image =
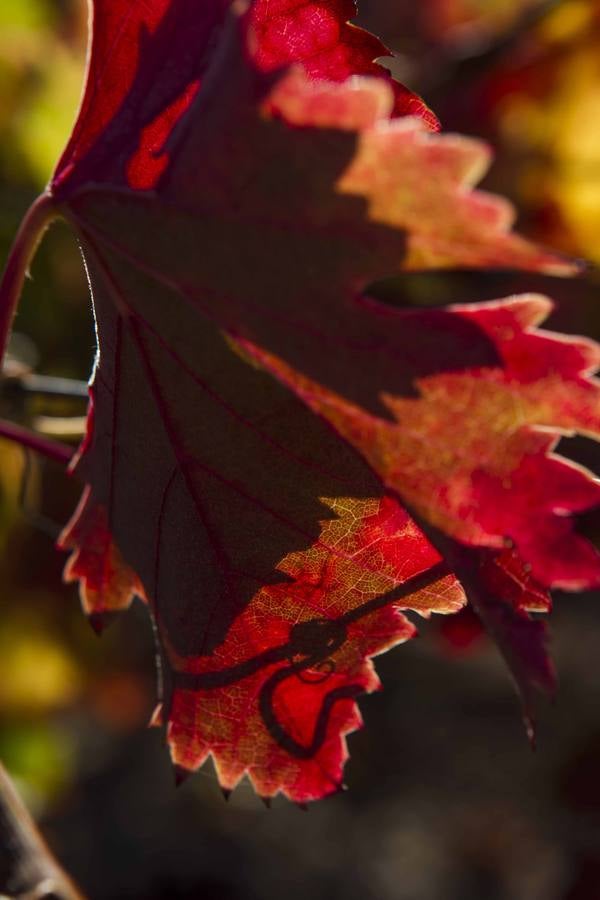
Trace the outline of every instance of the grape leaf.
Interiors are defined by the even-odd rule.
[[[403,270],[460,265],[514,266],[567,275],[574,266],[510,233],[512,210],[503,200],[472,189],[487,165],[488,151],[478,141],[432,133],[421,119],[401,117],[410,108],[431,125],[426,110],[383,77],[342,80],[350,67],[372,74],[373,38],[345,26],[346,4],[255,4],[246,18],[226,15],[226,5],[156,2],[137,7],[117,1],[96,4],[89,76],[80,118],[50,186],[52,204],[77,229],[92,284],[99,348],[92,388],[94,414],[75,468],[90,489],[61,542],[73,551],[67,575],[83,578],[84,601],[97,617],[127,605],[132,593],[143,591],[156,617],[168,684],[162,714],[179,771],[192,770],[212,753],[224,788],[230,789],[247,772],[263,797],[280,791],[301,803],[337,789],[346,755],[344,736],[359,723],[354,697],[378,686],[369,658],[414,633],[399,609],[451,613],[464,604],[462,585],[503,651],[524,695],[527,717],[533,688],[553,686],[543,627],[527,615],[545,606],[544,585],[577,588],[598,582],[599,558],[573,531],[569,514],[598,502],[598,489],[588,474],[551,455],[558,431],[597,430],[597,388],[587,376],[599,359],[593,345],[533,331],[547,304],[532,296],[469,308],[409,312],[390,309],[367,297],[370,282]],[[280,65],[296,59],[308,66],[286,71]],[[112,33],[116,13],[123,15],[122,29]]]
[[[76,547],[67,569],[67,577],[82,576],[83,603],[98,628],[113,609],[126,607],[137,587],[126,565],[122,574],[114,564],[120,557],[103,526],[104,510],[110,510],[111,527],[128,559],[133,560],[146,585],[152,585],[153,608],[163,639],[168,672],[175,684],[183,659],[204,659],[215,666],[211,651],[219,646],[240,615],[243,629],[248,626],[242,612],[248,603],[269,643],[291,624],[283,620],[276,631],[253,598],[259,585],[286,578],[274,569],[289,549],[315,542],[323,517],[331,514],[319,498],[345,490],[344,502],[356,504],[366,469],[355,459],[345,476],[344,456],[321,427],[268,379],[251,371],[207,323],[188,349],[175,332],[170,347],[166,329],[134,336],[135,348],[148,367],[140,379],[132,362],[126,330],[111,320],[108,305],[103,311],[101,261],[89,253],[88,264],[94,283],[94,299],[102,351],[94,391],[96,414],[81,466],[85,473],[86,453],[109,454],[110,466],[89,476],[94,483],[94,505],[87,496],[60,543],[66,549]],[[338,775],[315,781],[304,773],[296,786],[280,781],[286,794],[301,801],[331,790],[340,779],[345,754],[340,723],[358,721],[349,699],[341,711],[330,710],[337,692],[323,678],[321,727],[327,732],[327,767]],[[143,415],[141,419],[150,428],[145,440],[138,434],[132,448],[125,437],[131,432],[131,408],[142,409],[150,370],[159,371],[161,402],[170,404],[168,442],[148,459],[147,448],[156,444],[156,426],[161,431],[160,417]],[[454,578],[448,575],[440,592],[431,591],[430,606],[445,612],[464,601]],[[147,156],[138,149],[124,167],[128,181],[138,188],[148,186]],[[81,169],[62,161],[53,182],[56,193],[72,190]],[[185,749],[175,710],[170,728],[174,758],[198,764]],[[219,443],[197,439],[197,422],[189,417],[189,409],[223,435]],[[275,774],[253,767],[250,774],[266,796],[278,787]],[[364,642],[363,674],[356,670],[353,691],[371,689],[375,682],[365,661],[368,644]],[[410,567],[420,566],[419,542],[433,560],[438,557],[421,536],[410,543]],[[401,617],[387,636],[388,643],[411,635],[413,629]],[[153,529],[130,529],[130,513],[135,510],[156,523]],[[123,453],[142,477],[120,482],[120,469]],[[176,311],[177,298],[169,297],[167,302],[180,331],[189,310]],[[327,772],[323,760],[311,761],[306,757],[302,770]],[[117,332],[114,369],[106,364],[114,339],[112,328]],[[371,494],[379,495],[380,487],[369,473],[365,478]],[[105,584],[99,581],[101,550],[105,550]],[[110,394],[118,394],[118,408],[104,397],[107,380]],[[147,130],[141,143],[146,149],[157,136]],[[345,658],[338,662],[337,680],[351,677],[341,666]],[[237,450],[225,464],[224,442]],[[204,387],[206,407],[200,410],[197,394]],[[448,605],[448,580],[454,587],[454,605]],[[176,393],[167,399],[165,379],[171,381]],[[115,293],[114,265],[106,287]],[[331,475],[328,459],[336,455],[335,475]],[[96,529],[91,543],[87,531],[90,519]],[[139,446],[143,447],[145,460],[135,462]],[[198,321],[191,321],[189,335],[198,332]],[[157,294],[157,285],[146,285],[143,291]],[[125,410],[125,428],[120,427],[119,410]],[[240,692],[235,680],[229,680],[230,692]],[[94,148],[89,155],[97,159],[105,152]],[[243,643],[238,651],[247,655],[251,644]],[[222,704],[223,689],[216,692],[216,705]],[[327,559],[335,558],[336,547],[327,549]],[[156,496],[148,490],[148,482],[157,484]],[[264,782],[268,776],[275,787],[269,792]],[[147,343],[160,336],[147,356]],[[366,587],[355,591],[357,598],[366,596]],[[252,493],[239,489],[239,484],[252,486]],[[259,732],[255,721],[252,728],[258,745]],[[209,747],[214,739],[209,730],[205,736]],[[228,749],[244,759],[236,745]],[[355,510],[351,524],[361,523]],[[171,105],[168,125],[175,123]],[[179,422],[171,421],[177,405]],[[323,539],[315,545],[323,555]],[[72,146],[78,151],[77,130]],[[400,533],[394,540],[407,545]],[[186,502],[181,502],[182,478]],[[373,649],[380,646],[373,632]],[[177,690],[172,703],[181,703]],[[352,571],[362,572],[357,560]],[[102,420],[110,408],[110,422]],[[188,419],[193,433],[185,433]],[[169,568],[161,565],[165,554]],[[125,527],[115,524],[121,516]]]

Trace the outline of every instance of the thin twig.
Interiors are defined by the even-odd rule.
[[[67,445],[50,439],[14,423],[0,419],[0,436],[32,450],[53,461],[65,466],[69,465],[73,456],[73,449]]]
[[[84,900],[84,897],[61,867],[50,851],[16,791],[5,769],[0,762],[0,895],[18,900]]]
[[[31,373],[27,373],[16,377],[7,377],[2,385],[3,389],[12,394],[20,394],[45,398],[60,398],[77,401],[88,401],[88,386],[87,382],[75,379]]]

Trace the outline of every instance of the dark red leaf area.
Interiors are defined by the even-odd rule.
[[[263,91],[261,74],[251,71],[239,57],[232,59],[218,91],[206,97],[201,115],[176,149],[157,196],[84,188],[69,198],[69,206],[94,243],[101,242],[166,285],[172,285],[224,329],[273,351],[316,381],[379,415],[388,416],[381,394],[413,395],[415,378],[441,371],[450,372],[497,365],[500,359],[493,341],[475,319],[441,310],[398,311],[360,295],[369,283],[400,268],[405,256],[405,233],[367,218],[364,200],[335,191],[335,184],[357,151],[355,133],[318,128],[290,130],[284,123],[257,114],[257,99]]]
[[[196,0],[98,0],[94,3],[90,61],[82,107],[70,140],[57,167],[52,184],[55,193],[89,180],[126,184],[135,189],[148,190],[156,185],[167,164],[165,145],[170,132],[192,102],[198,85],[211,63],[230,4],[229,0],[207,0],[200,5]],[[436,117],[417,96],[392,80],[388,72],[373,59],[389,52],[375,36],[346,22],[357,13],[353,0],[314,3],[309,0],[254,0],[251,19],[255,29],[250,40],[252,55],[264,70],[301,62],[312,77],[341,81],[352,75],[365,74],[381,77],[393,85],[396,115],[419,115],[433,130],[439,127]]]
[[[487,559],[482,569],[481,579],[483,587],[489,592],[502,597],[519,612],[551,612],[552,602],[549,590],[537,582],[531,574],[531,564],[526,564],[513,548],[503,551]]]
[[[185,298],[116,257],[105,258],[96,247],[85,248],[93,289],[100,353],[93,383],[94,420],[76,471],[92,485],[92,501],[105,510],[110,531],[121,553],[140,578],[155,615],[166,668],[167,694],[163,711],[175,763],[191,771],[213,754],[223,786],[232,788],[246,771],[265,797],[282,790],[294,800],[313,799],[338,788],[347,753],[343,736],[361,723],[354,702],[357,695],[379,686],[368,657],[412,636],[415,629],[398,611],[407,607],[424,614],[456,611],[464,601],[461,587],[394,497],[389,496],[361,458],[280,384],[239,356],[224,336]],[[112,566],[115,554],[88,514],[72,525],[62,545],[76,547],[69,569],[86,579],[92,606],[111,590],[96,575],[103,557],[115,586],[127,585],[127,573]],[[88,543],[77,551],[77,535]]]
[[[309,177],[303,177],[297,191],[304,194],[304,203],[294,211],[294,187],[288,191],[287,208],[278,220],[260,220],[261,210],[253,211],[277,188],[253,173],[255,187],[250,198],[238,193],[238,210],[229,216],[227,203],[210,210],[210,177],[204,214],[179,207],[161,208],[161,204],[141,197],[106,195],[98,191],[72,199],[70,205],[92,239],[107,244],[122,257],[166,284],[176,284],[189,301],[232,333],[272,349],[316,381],[382,417],[391,415],[380,397],[383,392],[413,397],[415,379],[441,371],[454,372],[499,365],[497,348],[476,323],[442,310],[400,311],[360,298],[360,283],[387,266],[396,267],[404,249],[402,235],[369,222],[361,214],[361,202],[331,195],[337,221],[322,222],[320,227],[305,221],[311,210],[310,195],[323,199]],[[334,180],[346,154],[344,137],[315,134],[298,136],[298,148],[302,156],[302,171]],[[311,168],[311,160],[320,156],[319,144],[327,146],[328,170]],[[118,220],[125,226],[115,242],[113,223]],[[281,302],[281,285],[285,285],[285,307]],[[305,265],[308,258],[311,264],[310,282]],[[171,251],[176,245],[180,254],[175,260]],[[231,246],[235,246],[235,262],[231,258]],[[297,230],[299,240],[290,239]]]
[[[454,615],[442,618],[437,625],[437,630],[443,641],[443,648],[449,655],[468,655],[481,645],[485,633],[481,621],[470,606],[467,606]]]
[[[332,514],[319,498],[346,496],[358,499],[382,496],[380,484],[354,451],[340,444],[333,431],[274,381],[239,358],[216,329],[178,295],[113,259],[109,264],[88,248],[102,360],[94,381],[95,421],[90,448],[83,456],[78,472],[94,486],[94,500],[106,508],[113,536],[126,561],[136,570],[177,652],[185,656],[208,653],[223,640],[231,624],[261,586],[286,579],[275,567],[288,553],[310,547],[319,537],[321,522]]]
[[[146,0],[102,0],[94,3],[90,61],[82,109],[70,141],[57,167],[52,184],[55,194],[87,181],[127,184],[127,166],[139,150],[140,136],[147,127],[164,133],[166,121],[172,127],[177,117],[165,113],[167,107],[181,115],[193,96],[192,85],[200,80],[209,65],[220,28],[229,5],[228,0],[213,0],[200,4],[195,0]]]
[[[490,601],[498,607],[500,597],[507,608],[512,607],[516,613],[539,612],[550,612],[552,603],[549,591],[535,581],[531,573],[531,566],[523,562],[514,549],[507,549],[498,554],[488,554],[484,552],[481,557],[479,579],[481,587],[479,605],[484,605]],[[469,605],[453,616],[442,618],[436,626],[449,647],[455,652],[468,652],[479,643],[484,632],[481,620]]]
[[[538,692],[553,698],[556,690],[556,673],[554,665],[548,653],[548,628],[546,622],[535,620],[506,603],[503,598],[472,592],[472,602],[488,633],[495,642],[503,655],[516,683],[522,701],[523,717],[529,739],[533,743],[535,739],[535,705]]]
[[[532,579],[521,559],[511,549],[499,554],[484,550],[477,550],[458,543],[428,525],[424,527],[427,536],[455,573],[464,587],[472,608],[503,656],[514,679],[522,701],[523,715],[529,738],[533,742],[535,734],[535,703],[538,692],[552,697],[556,689],[556,675],[554,666],[548,652],[548,633],[546,623],[532,619],[527,610],[548,611],[550,607],[549,594]],[[467,629],[470,638],[474,629]]]

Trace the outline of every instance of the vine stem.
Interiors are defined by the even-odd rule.
[[[0,419],[0,438],[4,438],[12,441],[66,467],[70,464],[74,453],[71,447],[58,441],[51,440],[40,434],[29,430],[12,422]]]
[[[9,254],[5,270],[0,285],[0,362],[4,357],[10,331],[27,272],[44,232],[52,220],[57,217],[58,213],[54,198],[47,192],[36,199],[23,219]]]
[[[83,900],[82,895],[50,853],[14,788],[4,768],[0,763],[0,891],[2,896],[48,898],[60,900]],[[10,252],[0,286],[0,362],[3,360],[11,327],[28,268],[46,228],[57,215],[55,203],[50,194],[44,193],[33,203],[22,222]],[[11,422],[0,421],[0,436],[13,440],[65,465],[71,461],[72,451],[68,446],[47,439]]]
[[[0,365],[4,358],[10,332],[29,266],[47,227],[58,215],[57,205],[52,195],[46,192],[36,199],[24,217],[9,254],[0,285]],[[64,465],[68,465],[72,456],[72,450],[65,445],[53,441],[10,422],[0,421],[0,436],[10,439],[47,457]]]

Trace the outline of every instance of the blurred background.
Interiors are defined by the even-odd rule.
[[[53,549],[54,539],[78,500],[79,488],[57,466],[26,457],[19,447],[0,441],[0,755],[55,853],[89,898],[199,898],[213,900],[375,898],[379,900],[596,900],[600,897],[600,607],[598,595],[558,596],[552,620],[553,648],[561,683],[557,704],[541,706],[538,750],[529,751],[509,677],[496,652],[465,617],[450,630],[434,622],[421,625],[421,637],[377,660],[385,691],[361,702],[366,728],[350,738],[349,792],[302,811],[279,800],[269,812],[244,784],[225,804],[212,771],[206,769],[176,790],[160,734],[145,727],[156,699],[153,635],[145,611],[136,606],[97,639],[80,612],[76,590],[60,583],[64,557]],[[491,299],[522,290],[540,290],[560,301],[550,326],[600,338],[600,145],[600,5],[594,0],[394,0],[364,0],[359,21],[380,35],[397,54],[390,65],[398,77],[429,100],[446,129],[481,136],[496,146],[496,161],[484,185],[514,200],[522,232],[591,263],[586,275],[574,281],[501,273],[457,273],[399,278],[380,287],[382,297],[398,304],[433,304]],[[0,261],[4,260],[21,216],[45,183],[68,134],[80,95],[86,38],[86,10],[83,0],[0,0]],[[16,323],[9,379],[0,390],[0,415],[39,428],[75,434],[84,408],[76,398],[45,398],[19,390],[18,375],[31,371],[86,380],[94,357],[94,340],[87,288],[75,240],[62,225],[53,226],[36,258]],[[568,440],[561,448],[574,458],[600,470],[599,451],[587,440]],[[592,538],[600,539],[600,517],[592,513],[579,524]]]

